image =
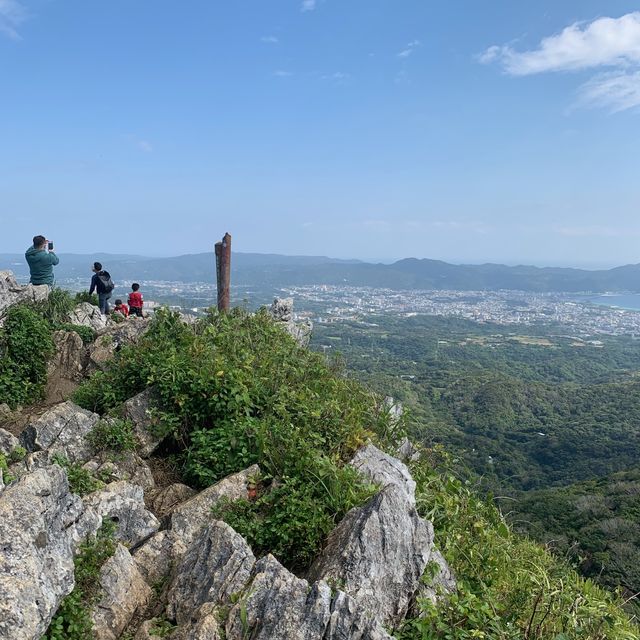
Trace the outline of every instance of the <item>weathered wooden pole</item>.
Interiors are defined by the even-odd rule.
[[[230,283],[231,261],[231,237],[229,233],[225,233],[223,239],[215,244],[216,267],[217,281],[217,306],[219,311],[228,311],[230,307]]]

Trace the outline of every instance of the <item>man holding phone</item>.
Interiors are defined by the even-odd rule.
[[[59,263],[59,259],[54,252],[53,242],[47,240],[43,235],[38,235],[33,238],[33,244],[25,253],[25,257],[30,269],[30,283],[34,285],[40,285],[45,284],[51,286],[54,284],[54,278],[53,267]]]

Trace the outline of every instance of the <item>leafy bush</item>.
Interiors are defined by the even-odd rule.
[[[54,330],[72,331],[78,334],[85,345],[91,343],[95,339],[96,333],[91,327],[64,322],[65,323],[57,323],[53,326]]]
[[[90,615],[91,609],[101,595],[98,586],[101,566],[115,553],[116,543],[114,539],[116,525],[108,520],[104,520],[102,526],[94,539],[89,539],[82,544],[75,560],[75,588],[62,602],[42,640],[85,640],[92,637],[93,624]]]
[[[74,303],[77,304],[87,302],[95,306],[99,306],[99,302],[97,294],[91,294],[87,291],[82,291],[75,294]]]
[[[49,323],[33,309],[25,305],[16,305],[8,310],[5,317],[4,327],[0,331],[0,398],[11,406],[32,401],[42,394],[47,378],[47,360],[55,351]]]
[[[65,457],[61,455],[55,455],[52,460],[66,471],[70,488],[73,493],[83,496],[102,488],[105,484],[95,477],[79,463],[72,463]]]
[[[8,484],[15,479],[13,475],[8,471],[8,466],[9,462],[6,455],[0,452],[0,473],[4,483]]]
[[[70,313],[76,305],[73,297],[68,291],[58,288],[53,288],[46,299],[40,302],[34,303],[30,306],[51,325],[63,323],[67,322]]]
[[[118,452],[131,451],[135,450],[136,445],[136,441],[131,422],[116,418],[107,418],[99,421],[87,436],[87,439],[91,445],[97,452],[108,450]]]

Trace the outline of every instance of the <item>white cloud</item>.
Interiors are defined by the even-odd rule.
[[[593,69],[603,69],[578,89],[578,105],[607,108],[610,112],[617,112],[640,106],[640,12],[632,12],[618,18],[602,17],[587,23],[574,23],[557,34],[543,38],[534,50],[517,52],[512,45],[492,45],[476,58],[482,64],[499,63],[508,75],[523,76],[548,72],[566,72]]]
[[[313,11],[316,7],[316,0],[303,0],[301,6],[301,11],[305,12],[309,11]]]
[[[274,76],[282,78],[287,77],[291,77],[293,74],[293,72],[285,70],[277,70],[273,72]]]
[[[414,52],[416,48],[420,46],[421,44],[419,40],[413,40],[406,45],[404,49],[400,51],[397,55],[397,57],[402,58],[406,58],[410,56]]]
[[[507,73],[514,75],[525,75],[553,71],[567,71],[607,66],[623,66],[640,63],[640,12],[633,12],[617,18],[603,17],[586,24],[582,23],[574,23],[558,34],[544,38],[536,49],[530,51],[518,52],[510,45],[490,47],[479,56],[479,62],[486,63],[497,61],[501,63]]]
[[[322,75],[321,78],[323,80],[332,81],[339,84],[347,82],[351,78],[350,74],[338,71],[334,73]]]
[[[579,89],[579,103],[586,106],[603,107],[614,113],[640,106],[640,71],[628,72],[617,72],[598,74]]]
[[[271,35],[267,36],[262,36],[261,38],[261,42],[268,44],[277,44],[279,41],[278,37]]]
[[[0,0],[0,32],[13,39],[20,39],[17,29],[22,22],[26,19],[27,15],[23,6],[16,0]]]

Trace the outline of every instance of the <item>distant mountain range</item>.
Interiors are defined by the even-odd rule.
[[[435,289],[480,290],[513,289],[535,292],[640,292],[640,264],[622,266],[606,270],[588,270],[569,268],[522,266],[509,266],[497,264],[457,265],[436,260],[408,258],[389,264],[375,264],[352,260],[341,260],[320,256],[286,256],[274,254],[234,253],[232,259],[232,283],[238,285],[279,287],[297,285],[322,284],[382,287],[394,289]],[[164,258],[111,254],[60,254],[61,263],[56,269],[58,280],[86,277],[89,281],[91,264],[95,260],[102,262],[116,281],[138,281],[159,280],[185,282],[215,282],[215,266],[213,253],[200,253]],[[28,270],[22,254],[0,254],[0,269],[10,269],[19,276],[28,276]]]

